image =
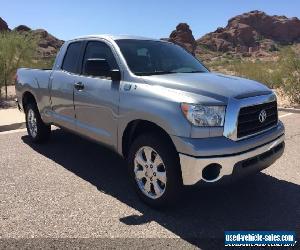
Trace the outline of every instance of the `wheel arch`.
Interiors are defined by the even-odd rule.
[[[26,105],[30,103],[36,104],[37,106],[37,102],[35,96],[29,91],[25,91],[22,96],[22,106],[24,111],[25,111]]]
[[[176,149],[175,145],[172,140],[170,136],[165,129],[155,123],[151,121],[139,119],[137,119],[129,122],[124,130],[122,134],[121,147],[121,153],[125,159],[126,158],[127,158],[130,146],[134,140],[135,137],[136,139],[139,135],[152,132],[162,136],[166,138],[172,146]]]

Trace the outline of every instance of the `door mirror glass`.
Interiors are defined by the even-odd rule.
[[[85,75],[94,76],[98,76],[109,77],[110,75],[110,67],[106,59],[98,58],[89,58],[91,59],[87,59],[84,66],[84,71]]]

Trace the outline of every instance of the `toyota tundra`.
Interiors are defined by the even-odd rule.
[[[262,84],[252,80],[210,72],[199,60],[183,48],[170,42],[139,37],[127,36],[96,35],[78,38],[65,42],[58,54],[51,70],[43,70],[22,68],[17,70],[16,81],[16,91],[19,108],[25,111],[27,130],[30,138],[34,143],[46,142],[51,132],[52,124],[105,145],[123,156],[128,163],[129,175],[138,194],[148,205],[158,207],[170,204],[178,198],[182,187],[193,185],[209,185],[226,183],[262,170],[274,163],[284,152],[284,127],[278,116],[276,97],[272,90]]]

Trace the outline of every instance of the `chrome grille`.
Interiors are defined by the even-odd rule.
[[[237,137],[240,138],[254,134],[258,133],[272,127],[277,124],[278,120],[277,103],[276,101],[272,101],[274,102],[265,103],[257,105],[245,107],[241,108],[239,114],[238,118]],[[266,114],[264,121],[259,121],[259,117],[262,111],[262,114],[264,110]]]

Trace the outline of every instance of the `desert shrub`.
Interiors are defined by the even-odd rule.
[[[3,81],[1,76],[1,72],[3,72],[3,65],[0,61],[0,98],[1,100],[2,93],[2,89],[4,85],[4,81]]]
[[[255,40],[258,42],[263,41],[265,39],[264,36],[259,34],[259,36],[258,34]]]
[[[291,102],[298,103],[300,103],[300,56],[292,49],[288,47],[282,50],[280,55],[279,64],[281,68],[281,73],[283,80],[282,79],[283,84],[282,88],[286,94],[287,94]]]
[[[292,103],[300,103],[300,79],[299,75],[297,76],[292,76],[287,79],[286,80],[283,88],[285,92],[289,98]]]
[[[274,44],[271,44],[271,45],[269,49],[270,52],[279,51],[278,47]]]
[[[290,101],[296,103],[300,103],[300,53],[294,50],[294,47],[288,46],[290,47],[281,47],[278,55],[279,59],[274,61],[263,61],[259,59],[254,60],[250,60],[238,58],[231,58],[231,60],[226,56],[221,57],[217,60],[211,61],[206,63],[208,67],[214,71],[225,72],[239,76],[255,80],[261,82],[265,84],[271,88],[278,88],[282,89],[285,94],[289,97]]]
[[[205,61],[205,64],[210,70],[215,71],[219,71],[216,69],[221,68],[228,69],[228,67],[235,59],[232,57],[227,56],[223,56],[223,57],[216,58],[213,60],[209,60]]]
[[[29,34],[22,34],[15,32],[2,32],[0,35],[0,82],[5,86],[6,100],[7,98],[7,88],[8,84],[12,82],[13,76],[15,73],[17,68],[31,61],[34,55],[35,50],[37,45],[37,43],[33,36]]]
[[[230,71],[235,72],[236,75],[244,77],[258,81],[263,83],[272,88],[274,88],[280,85],[281,80],[280,75],[280,70],[276,66],[276,62],[250,61],[245,61],[235,60],[228,66],[230,70]]]
[[[214,62],[211,66],[217,66],[222,65],[224,68],[238,76],[240,76],[255,80],[261,82],[265,84],[271,88],[279,88],[283,90],[285,94],[289,97],[290,101],[294,103],[300,103],[300,59],[299,55],[294,51],[292,47],[285,47],[280,50],[279,57],[278,61],[265,61],[257,60],[253,61],[247,60],[233,60],[230,62],[222,60]]]
[[[23,67],[33,68],[40,69],[52,69],[55,58],[56,57],[50,57],[48,58],[34,58],[34,59],[23,63],[22,66]]]

